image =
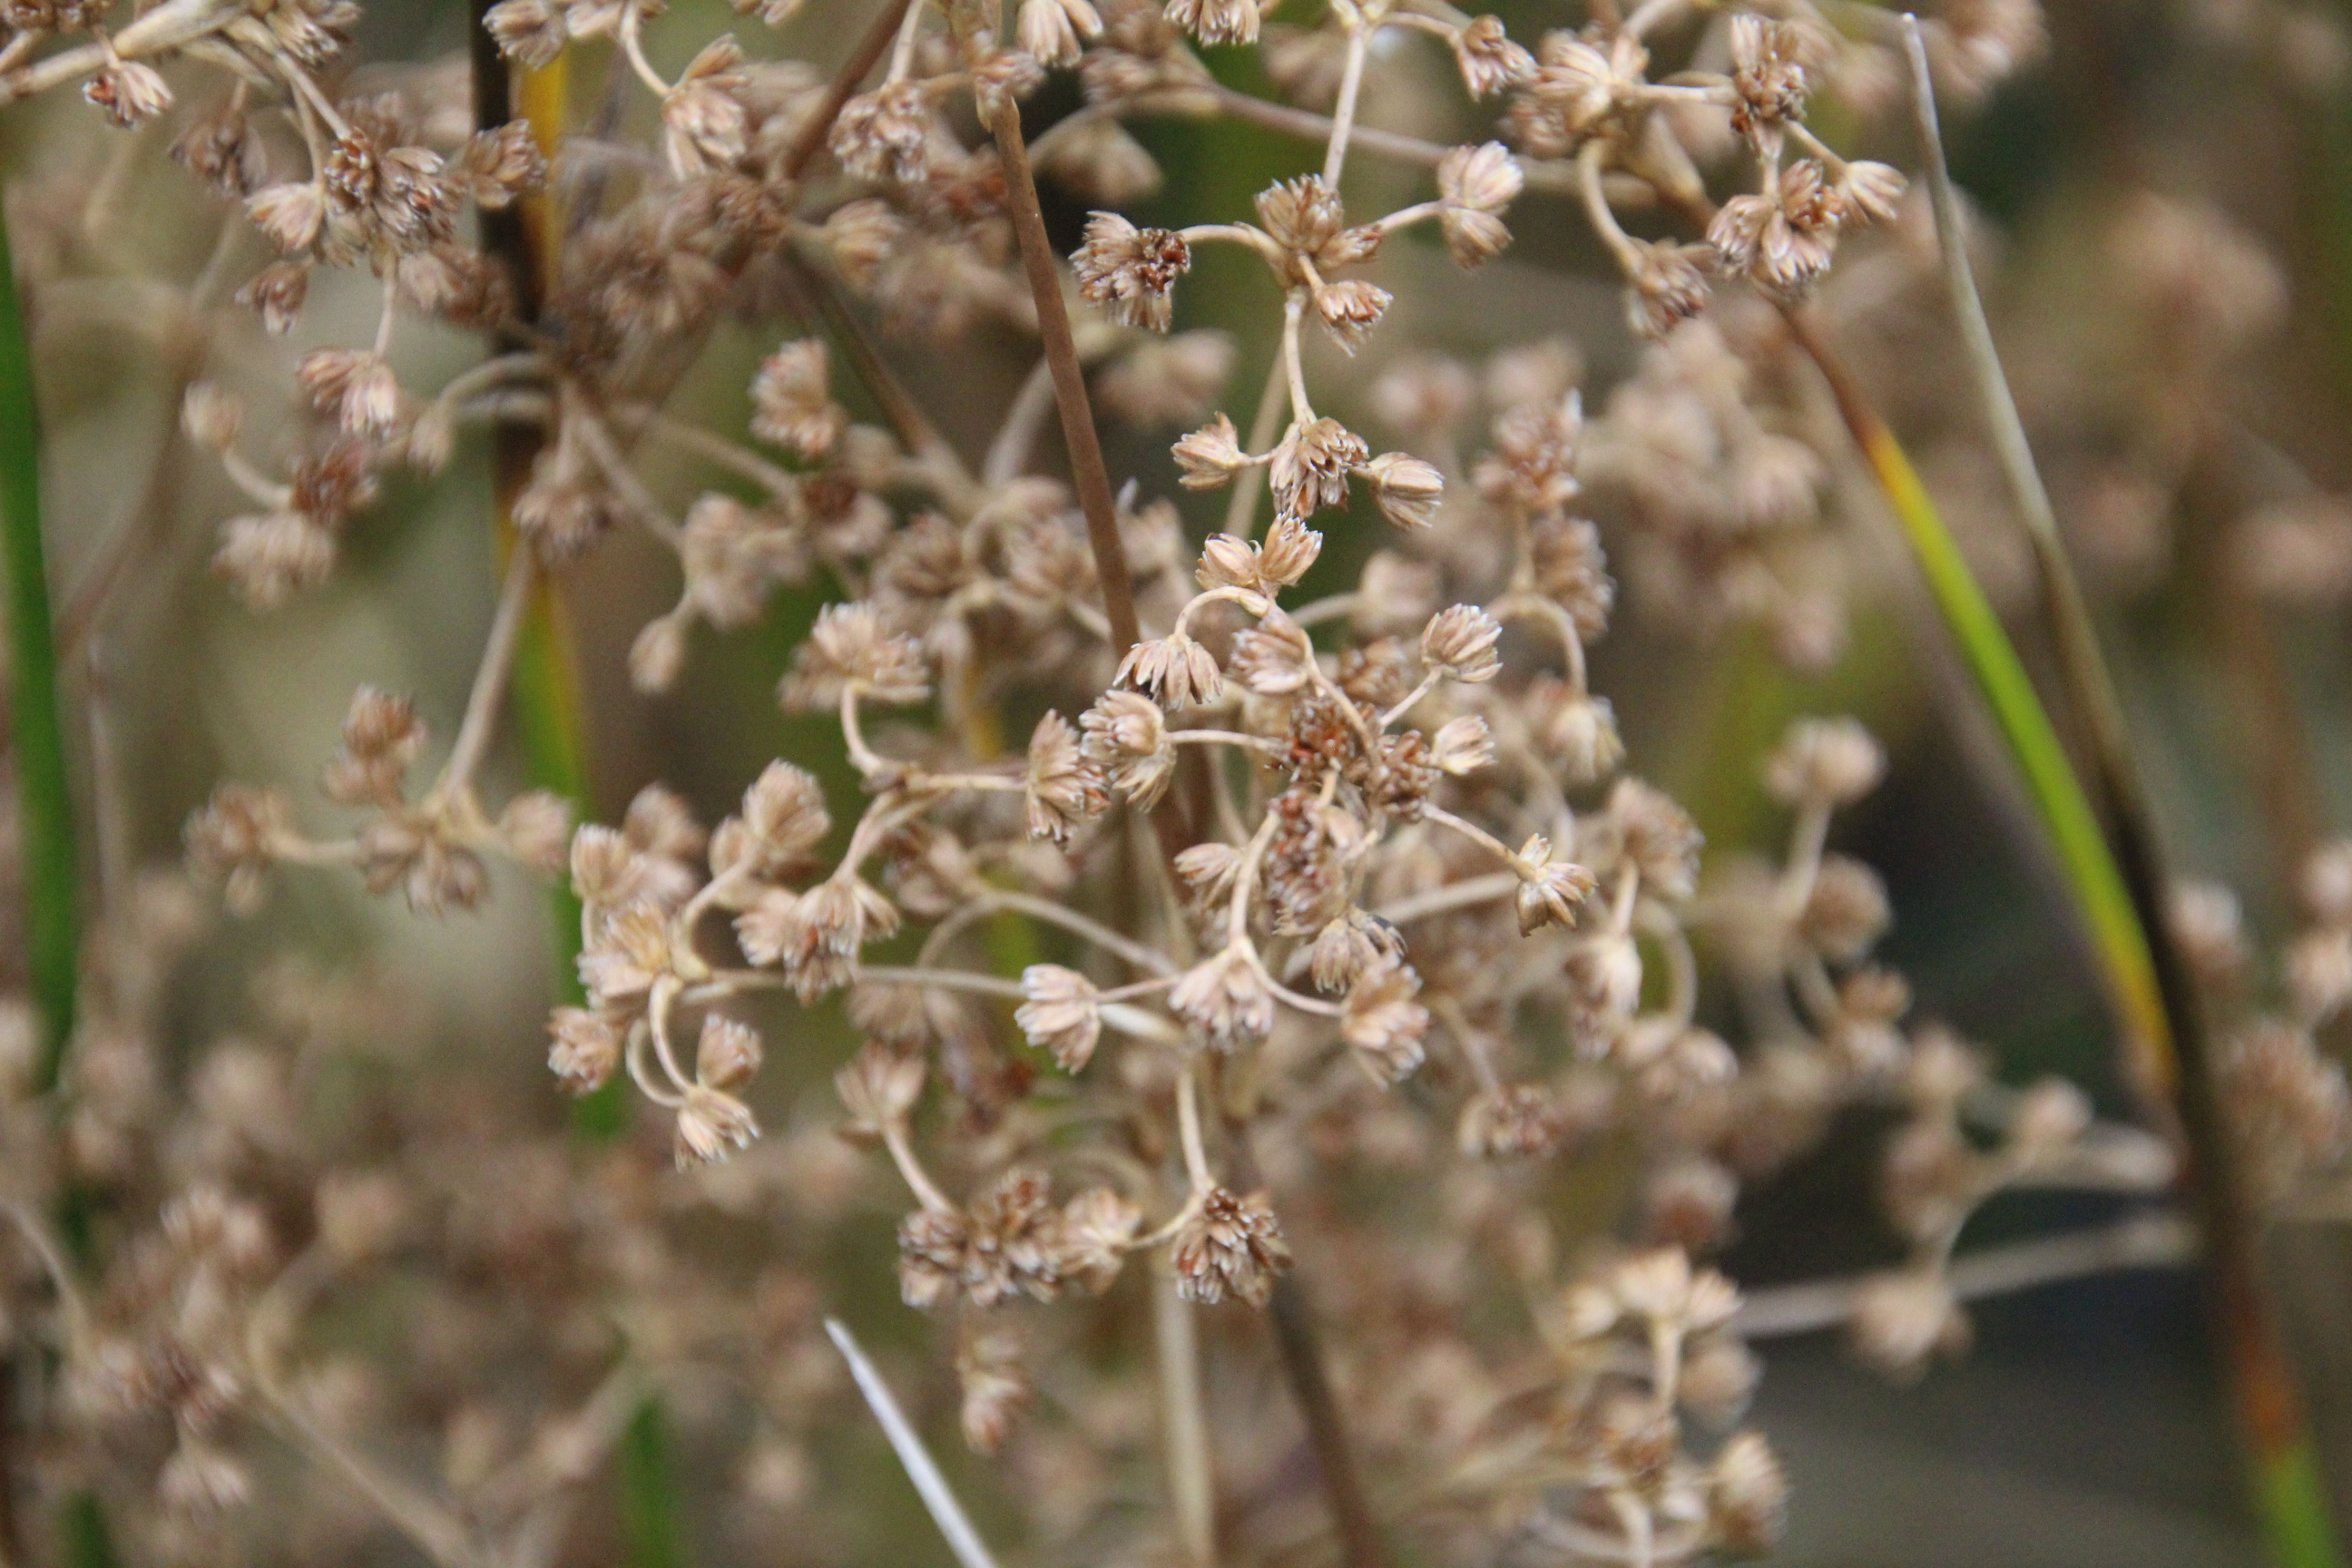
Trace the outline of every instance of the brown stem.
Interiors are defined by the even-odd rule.
[[[992,127],[1006,175],[1007,202],[1024,269],[1035,304],[1042,348],[1051,373],[1066,444],[1096,563],[1114,658],[1119,658],[1141,640],[1129,569],[1117,520],[1116,506],[1061,284],[1057,258],[1047,234],[1020,122],[1018,105],[1007,97]],[[1163,799],[1149,816],[1163,858],[1171,864],[1192,837],[1173,801]]]
[[[1276,1280],[1268,1309],[1278,1360],[1304,1426],[1327,1502],[1340,1541],[1344,1568],[1388,1568],[1389,1555],[1355,1464],[1351,1439],[1327,1372],[1312,1307],[1297,1266]],[[1246,1123],[1227,1118],[1227,1164],[1230,1177],[1242,1191],[1255,1190],[1262,1184]]]
[[[826,92],[786,154],[782,168],[786,177],[797,180],[824,144],[840,110],[872,68],[890,48],[911,0],[889,0],[827,87]]]
[[[1042,348],[1051,371],[1066,443],[1097,570],[1115,654],[1122,656],[1141,638],[1133,596],[1131,578],[1117,521],[1115,504],[1065,300],[1055,256],[1046,231],[1015,103],[1008,99],[995,117],[993,133],[1005,170],[1008,203],[1026,277],[1035,301]]]
[[[889,366],[869,331],[830,278],[787,249],[778,253],[795,313],[806,320],[812,314],[822,319],[848,362],[852,373],[864,384],[903,444],[967,502],[976,498],[977,488],[965,464]]]

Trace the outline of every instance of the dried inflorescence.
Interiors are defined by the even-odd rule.
[[[257,510],[224,523],[215,563],[260,608],[316,587],[397,468],[431,477],[464,429],[496,425],[509,477],[512,545],[497,611],[448,757],[419,788],[431,736],[412,700],[356,695],[320,784],[344,836],[313,835],[278,789],[224,784],[187,828],[191,868],[241,913],[278,866],[344,867],[424,914],[474,908],[495,858],[562,881],[578,901],[578,994],[548,1023],[546,1059],[562,1090],[604,1108],[633,1093],[659,1128],[597,1154],[465,1095],[383,1087],[384,1128],[310,1076],[368,1028],[286,1030],[207,1057],[192,1105],[169,1109],[155,1071],[160,1021],[118,997],[76,1046],[69,1116],[37,1146],[53,1184],[96,1183],[153,1233],[114,1247],[90,1300],[63,1265],[52,1325],[72,1394],[63,1447],[97,1468],[148,1426],[156,1538],[175,1551],[258,1498],[241,1431],[268,1424],[443,1563],[549,1549],[629,1413],[655,1387],[750,1448],[744,1509],[787,1518],[813,1508],[812,1437],[840,1392],[814,1329],[828,1268],[883,1233],[868,1165],[899,1181],[898,1297],[943,1321],[969,1445],[1007,1456],[1041,1535],[1132,1525],[1132,1497],[1103,1478],[1152,1446],[1127,1428],[1155,1375],[1172,1510],[1118,1551],[1214,1543],[1213,1482],[1278,1468],[1204,1429],[1195,1310],[1234,1300],[1314,1340],[1365,1430],[1386,1513],[1448,1561],[1681,1562],[1769,1547],[1787,1487],[1765,1437],[1736,1425],[1757,1376],[1737,1290],[1703,1259],[1727,1241],[1742,1183],[1804,1152],[1839,1110],[1891,1111],[1883,1192],[1899,1267],[1842,1288],[1832,1316],[1890,1373],[1966,1341],[1955,1249],[1970,1215],[2021,1184],[2161,1185],[2170,1163],[2056,1080],[2007,1090],[1958,1037],[1909,1024],[1906,983],[1873,959],[1894,915],[1864,862],[1828,848],[1886,759],[1851,720],[1795,723],[1762,766],[1761,789],[1790,814],[1778,861],[1704,862],[1698,827],[1669,794],[1623,771],[1629,760],[1587,655],[1621,610],[1613,551],[1638,598],[1701,630],[1754,622],[1793,664],[1818,666],[1843,636],[1833,467],[1813,445],[1775,313],[1816,293],[1856,233],[1899,217],[1892,168],[1842,157],[1804,114],[1835,83],[1888,67],[1884,43],[1846,37],[1812,4],[1740,10],[1654,1],[1515,41],[1496,18],[1417,0],[1330,0],[1313,28],[1269,23],[1258,0],[917,0],[877,83],[799,60],[794,0],[737,7],[783,31],[760,45],[661,35],[656,0],[499,0],[485,25],[506,58],[543,68],[576,41],[609,40],[614,91],[649,98],[646,144],[520,123],[455,133],[430,89],[355,95],[329,68],[358,19],[344,5],[171,0],[111,33],[84,6],[12,16],[0,89],[78,79],[108,119],[134,125],[169,109],[173,89],[147,59],[228,68],[233,85],[185,119],[174,153],[277,248],[239,298],[283,332],[327,273],[363,267],[382,285],[367,346],[315,348],[289,368],[299,418],[267,422],[208,381],[189,388],[182,417]],[[656,695],[692,683],[696,627],[758,625],[781,588],[828,601],[774,673],[783,710],[838,728],[836,758],[778,759],[708,829],[681,795],[647,785],[615,826],[538,790],[486,804],[481,779],[537,595],[618,534],[674,560],[677,597],[624,630],[634,686]],[[1384,353],[1366,396],[1328,373],[1339,355],[1383,354],[1412,307],[1409,247],[1465,270],[1568,196],[1625,288],[1626,323],[1646,346],[1590,410],[1567,342],[1511,346],[1482,374],[1435,353]],[[2248,1016],[2222,1069],[2263,1187],[2273,1197],[2340,1157],[2348,1113],[2312,1033],[2352,999],[2352,857],[2316,864],[2288,1008]],[[322,1362],[299,1379],[285,1359],[336,1293],[416,1288],[445,1363],[402,1392],[446,1431],[446,1510],[344,1430],[372,1404]],[[1158,187],[1131,121],[1160,114],[1257,123],[1320,147],[1322,164],[1180,227],[1117,212]],[[968,465],[929,383],[902,385],[867,329],[932,346],[984,323],[1036,361]],[[1475,121],[1458,145],[1358,129],[1368,83],[1412,47],[1457,75]],[[1175,330],[1192,291],[1238,254],[1279,300],[1254,326],[1271,374],[1256,407],[1226,402],[1233,337]],[[1948,84],[1981,89],[2039,34],[2021,4],[1952,6],[1928,37]],[[673,412],[670,393],[730,321],[766,334],[738,431]],[[488,336],[493,352],[434,391],[407,371],[402,329],[428,319]],[[1172,439],[1171,467],[1088,472],[1096,415]],[[470,1387],[468,1357],[526,1359],[564,1395],[509,1432],[521,1396]],[[518,278],[464,228],[521,202],[545,276]],[[1032,171],[1100,209],[1056,276]],[[1223,85],[1200,51],[1255,44],[1291,103]],[[796,1101],[836,1009],[864,1038],[832,1085]],[[1024,127],[1020,101],[1074,69],[1085,101],[1049,127]],[[1381,211],[1350,162],[1413,169],[1414,198]],[[1605,1163],[1622,1212],[1550,1200]],[[1037,470],[1049,414],[1073,453],[1073,485]],[[1223,506],[1222,527],[1193,529],[1156,484]],[[2196,907],[2200,952],[2230,945],[2210,900]],[[714,1245],[676,1211],[713,1209],[736,1229]]]

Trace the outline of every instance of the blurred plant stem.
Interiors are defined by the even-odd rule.
[[[78,862],[70,784],[67,772],[41,510],[40,433],[27,328],[16,287],[5,212],[0,210],[0,537],[8,579],[10,712],[18,802],[28,983],[41,1030],[32,1087],[37,1095],[55,1091],[74,1026],[79,974]],[[104,1513],[95,1495],[79,1490],[66,1497],[58,1519],[62,1560],[72,1568],[111,1568],[114,1559]],[[0,1489],[11,1475],[6,1433],[16,1426],[13,1409],[0,1411]],[[68,1235],[86,1235],[79,1196],[69,1191],[65,1198]],[[22,1555],[13,1529],[0,1545],[13,1562]]]
[[[20,810],[26,955],[30,988],[41,1031],[33,1089],[44,1093],[55,1088],[75,1017],[79,940],[76,833],[63,743],[56,650],[42,527],[39,464],[40,437],[28,336],[16,286],[5,218],[0,218],[0,531],[5,533],[14,760]]]
[[[534,587],[513,672],[510,700],[529,781],[570,801],[576,817],[589,809],[583,712],[573,645],[559,579],[547,573]],[[625,1432],[618,1457],[622,1516],[629,1568],[675,1568],[681,1562],[667,1436],[656,1397],[647,1396]],[[482,20],[487,0],[474,0],[470,44],[478,123],[487,130],[505,124],[519,110],[543,153],[551,160],[567,119],[568,60],[511,78]],[[562,231],[550,196],[541,193],[482,218],[484,249],[506,261],[521,321],[534,325],[559,264],[556,238]],[[544,437],[538,426],[503,421],[492,428],[494,504],[500,557],[525,546],[515,537],[511,507],[530,479]],[[582,910],[572,889],[559,878],[550,894],[557,993],[570,1003],[583,1000],[576,968],[582,940]],[[627,1122],[623,1086],[617,1079],[572,1105],[573,1132],[584,1140],[606,1142],[621,1135]]]
[[[1950,292],[1971,375],[2031,541],[2040,577],[2039,603],[2090,758],[2087,792],[2006,632],[1895,437],[1818,329],[1801,311],[1785,310],[1790,330],[1828,381],[1841,415],[1892,504],[1933,596],[1996,721],[2049,832],[2122,1016],[2135,1082],[2184,1147],[2183,1180],[2199,1218],[2216,1331],[2254,1473],[2256,1504],[2273,1561],[2295,1568],[2324,1568],[2341,1562],[2297,1392],[2263,1283],[2254,1222],[2215,1089],[2200,1002],[2167,918],[2170,884],[2116,694],[1998,357],[1968,261],[1958,202],[1946,171],[1927,59],[1916,22],[1906,18],[1919,127]]]

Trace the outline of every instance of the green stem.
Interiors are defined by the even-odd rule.
[[[39,430],[28,338],[15,281],[5,222],[0,219],[0,534],[5,534],[16,770],[19,801],[26,950],[32,998],[43,1029],[34,1083],[37,1092],[55,1087],[74,1020],[78,972],[77,858],[70,787],[67,773],[40,508]]]
[[[2252,1469],[2255,1500],[2272,1561],[2284,1568],[2336,1568],[2341,1562],[2301,1403],[2263,1283],[2252,1218],[2236,1173],[2208,1060],[2200,1002],[2170,942],[2159,850],[2127,750],[2096,725],[2095,774],[2109,819],[2104,826],[2012,644],[1900,445],[1829,344],[1800,312],[1789,311],[1790,328],[1828,381],[1843,416],[1893,507],[1932,595],[2004,738],[2047,831],[2122,1017],[2137,1088],[2158,1115],[2172,1113],[2183,1155],[2183,1182],[2198,1213],[2215,1333]],[[2114,702],[2112,689],[2075,693],[2078,703]],[[2085,668],[2079,647],[2066,668],[2079,679]],[[2063,603],[2049,592],[2044,607]]]

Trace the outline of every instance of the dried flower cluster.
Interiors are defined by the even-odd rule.
[[[356,1559],[387,1529],[442,1566],[563,1561],[637,1412],[656,1394],[725,1466],[729,1530],[796,1562],[859,1556],[820,1485],[820,1438],[853,1399],[815,1325],[826,1306],[873,1305],[894,1215],[897,1295],[933,1319],[970,1447],[1000,1456],[1040,1552],[1213,1563],[1222,1531],[1253,1561],[1284,1540],[1288,1427],[1218,1394],[1202,1363],[1265,1363],[1262,1308],[1330,1381],[1386,1531],[1430,1561],[1679,1563],[1769,1550],[1788,1491],[1767,1436],[1739,1426],[1772,1318],[1716,1269],[1742,1188],[1808,1152],[1852,1106],[1892,1121],[1878,1169],[1898,1263],[1815,1291],[1868,1363],[1904,1377],[1967,1343],[1962,1227],[2018,1187],[2162,1192],[2171,1152],[2056,1079],[2010,1089],[1874,955],[1893,913],[1879,875],[1829,845],[1887,760],[1853,719],[1799,720],[1757,781],[1789,823],[1781,853],[1703,856],[1693,814],[1639,773],[1587,658],[1628,601],[1696,629],[1752,623],[1792,666],[1835,660],[1851,565],[1818,410],[1778,323],[1907,208],[1895,169],[1837,153],[1804,119],[1817,98],[1882,118],[1896,47],[1843,4],[1589,5],[1581,26],[1525,39],[1437,0],[920,0],[883,9],[878,81],[799,57],[823,7],[738,0],[760,37],[685,37],[658,0],[498,0],[481,24],[516,71],[612,55],[611,90],[591,123],[477,125],[449,84],[348,72],[349,0],[163,0],[114,26],[93,5],[11,6],[0,98],[73,84],[117,126],[170,120],[173,154],[272,251],[236,296],[281,334],[346,270],[380,293],[372,342],[303,353],[270,419],[207,373],[184,388],[182,427],[254,509],[222,522],[213,566],[256,609],[320,588],[395,474],[439,477],[477,426],[517,453],[498,608],[446,756],[410,699],[362,688],[318,784],[339,833],[279,786],[222,783],[185,826],[189,871],[251,914],[280,868],[341,868],[425,916],[475,910],[513,863],[577,899],[577,994],[546,1026],[554,1083],[656,1131],[599,1144],[459,1080],[392,996],[278,969],[255,988],[247,1036],[176,1062],[165,993],[204,917],[175,878],[111,889],[63,1089],[32,1094],[28,1015],[6,1013],[5,1331],[56,1352],[42,1480],[103,1492],[141,1560]],[[646,696],[695,689],[698,632],[757,626],[788,588],[826,600],[776,673],[781,709],[838,729],[838,747],[770,763],[714,825],[657,782],[608,826],[493,764],[541,596],[625,534],[675,574],[675,601],[625,633],[626,679]],[[2273,1007],[2225,894],[2185,893],[2179,921],[2211,994],[2231,1005],[2226,1099],[2266,1201],[2288,1204],[2352,1144],[2352,1101],[2315,1035],[2352,1002],[2352,846],[2319,855]],[[1614,264],[1638,359],[1590,409],[1574,344],[1511,344],[1477,369],[1401,336],[1425,260],[1473,269],[1569,221]],[[1138,130],[1148,120],[1240,121],[1320,151],[1321,164],[1180,227],[1130,218],[1163,180]],[[1026,374],[970,462],[892,353],[1015,342]],[[1970,0],[1927,24],[1946,89],[1979,93],[2040,47],[2031,0]],[[1378,72],[1451,72],[1457,144],[1359,125]],[[746,329],[763,347],[737,428],[687,414],[677,386]],[[1248,336],[1177,329],[1221,247],[1253,273]],[[423,385],[408,342],[436,321],[491,344],[471,367]],[[342,1355],[343,1322],[398,1312],[402,1374]],[[1066,257],[1050,254],[1034,179],[1095,209]],[[1137,474],[1103,475],[1095,419],[1162,444]],[[1255,48],[1279,96],[1244,95],[1212,68],[1231,46]],[[487,237],[520,215],[545,249],[533,278]],[[101,1215],[95,1251],[57,1240],[57,1214]],[[1225,392],[1242,358],[1269,366],[1254,407]]]

